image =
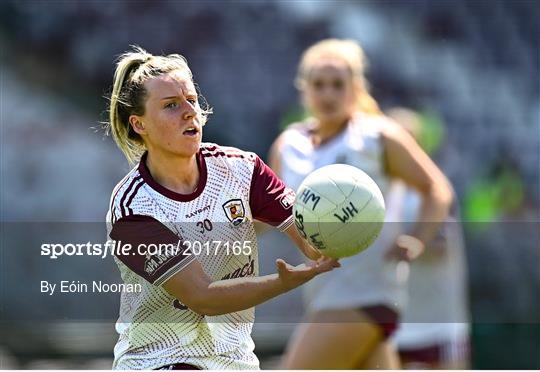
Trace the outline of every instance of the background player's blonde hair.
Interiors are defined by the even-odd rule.
[[[317,62],[323,59],[337,59],[343,61],[347,65],[350,70],[354,88],[357,95],[357,109],[365,113],[372,114],[380,114],[381,112],[377,103],[368,91],[368,84],[364,76],[367,65],[367,60],[363,51],[359,44],[355,41],[350,39],[326,39],[316,43],[307,49],[303,54],[301,58],[295,83],[298,89],[302,91],[304,90],[309,79],[310,71]]]
[[[109,121],[106,126],[107,133],[112,133],[113,138],[130,163],[136,163],[146,149],[143,139],[134,131],[129,122],[129,116],[133,114],[143,116],[145,111],[145,102],[147,93],[144,84],[147,80],[172,71],[179,70],[185,71],[192,81],[193,76],[186,59],[182,55],[174,54],[163,56],[154,56],[138,46],[132,46],[132,50],[123,54],[119,57],[114,75],[112,92],[110,97],[109,112]],[[208,116],[212,112],[210,108],[204,107],[200,113],[202,126],[206,123]]]

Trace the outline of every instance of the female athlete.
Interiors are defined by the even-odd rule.
[[[114,189],[107,217],[109,237],[116,242],[115,257],[125,284],[140,285],[141,291],[134,293],[122,293],[119,318],[116,327],[119,338],[114,350],[114,369],[255,369],[259,366],[250,334],[254,317],[254,306],[300,285],[317,275],[339,266],[339,262],[324,257],[303,243],[292,224],[291,207],[294,194],[255,154],[210,143],[200,143],[209,111],[201,107],[191,72],[185,58],[179,55],[154,56],[136,47],[120,57],[116,68],[110,103],[110,118],[109,129],[116,143],[131,163],[138,163]],[[278,274],[258,277],[257,246],[253,220],[263,221],[285,232],[312,261],[306,265],[292,266],[281,260],[276,261]]]
[[[375,180],[385,194],[391,179],[400,179],[419,192],[422,198],[422,205],[416,228],[408,235],[398,233],[397,224],[386,223],[378,240],[364,252],[356,256],[341,260],[342,268],[312,282],[306,288],[308,311],[306,320],[298,327],[289,344],[283,360],[283,367],[287,369],[390,369],[399,367],[399,359],[388,338],[396,327],[400,305],[399,261],[413,259],[421,253],[425,244],[435,236],[440,222],[446,218],[452,198],[451,188],[445,177],[409,134],[382,114],[376,102],[369,94],[364,76],[366,61],[361,47],[353,40],[328,39],[317,43],[304,52],[299,66],[296,84],[301,93],[303,102],[311,115],[309,119],[291,126],[278,137],[271,149],[270,165],[289,187],[296,188],[310,171],[329,164],[344,163],[361,168]],[[387,221],[393,221],[393,211],[387,210]]]

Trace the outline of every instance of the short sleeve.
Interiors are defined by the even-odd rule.
[[[250,190],[250,206],[252,213],[254,219],[267,223],[277,228],[282,231],[285,230],[293,224],[292,207],[294,202],[295,194],[293,190],[287,187],[283,181],[257,156],[255,161]]]
[[[115,256],[131,270],[152,284],[157,285],[162,284],[184,268],[195,259],[182,240],[161,222],[152,217],[143,215],[130,215],[120,219],[113,224],[109,237],[116,241],[115,248]]]

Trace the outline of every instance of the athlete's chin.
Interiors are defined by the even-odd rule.
[[[200,137],[198,140],[194,139],[186,141],[181,141],[176,148],[179,155],[186,156],[191,156],[196,154],[199,150],[201,143]]]
[[[330,123],[338,123],[344,121],[346,118],[346,114],[340,111],[334,110],[336,111],[324,112],[319,112],[317,113],[320,120]]]

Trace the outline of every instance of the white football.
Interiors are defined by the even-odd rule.
[[[378,236],[382,228],[385,216],[385,205],[383,196],[377,184],[363,171],[355,167],[342,164],[335,164],[320,168],[309,174],[298,188],[293,210],[296,227],[303,238],[312,246],[328,257],[341,258],[354,255],[364,250],[372,244]]]

